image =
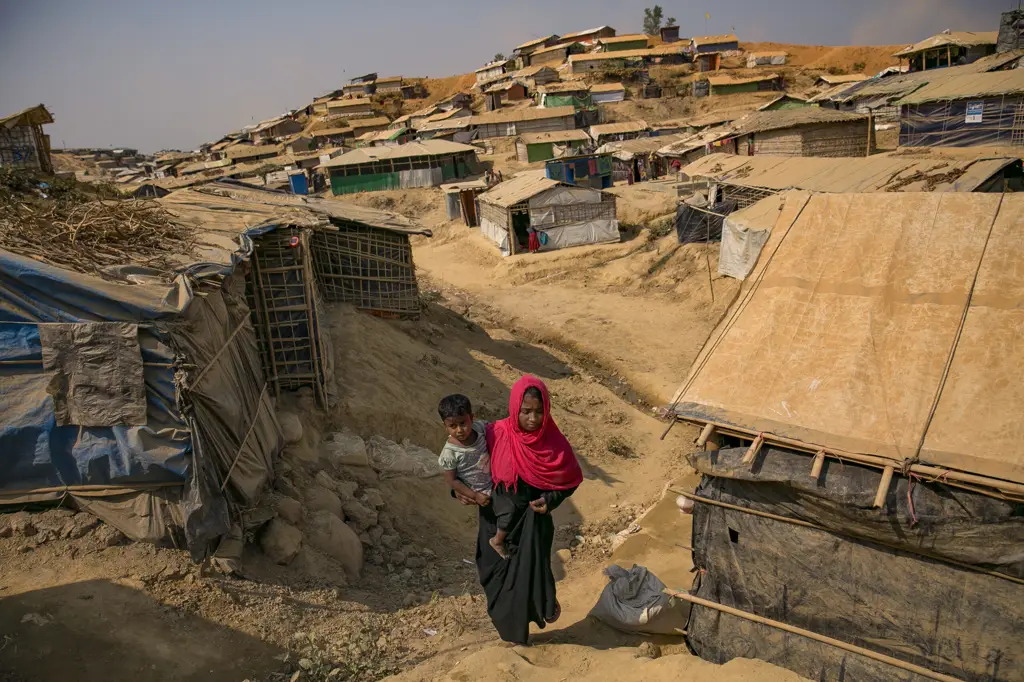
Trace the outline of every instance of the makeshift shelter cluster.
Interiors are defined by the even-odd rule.
[[[41,104],[0,119],[0,166],[4,166],[39,171],[46,173],[53,171],[50,153],[50,137],[43,132],[42,126],[54,122],[53,115]]]
[[[575,186],[549,178],[538,172],[532,171],[520,174],[477,196],[480,210],[481,233],[493,242],[504,256],[513,255],[527,251],[530,229],[536,231],[541,251],[581,245],[619,241],[618,223],[615,208],[615,197],[596,189]]]
[[[1022,357],[1017,339],[1024,315],[1017,304],[1024,289],[1024,197],[1012,194],[952,193],[811,194],[791,191],[761,216],[771,232],[751,277],[698,356],[668,413],[704,428],[689,461],[703,477],[696,491],[678,491],[695,502],[693,521],[694,585],[681,597],[694,603],[686,629],[688,642],[701,657],[719,663],[741,656],[764,659],[812,679],[1021,679],[1020,623],[1024,621],[1024,568],[1020,509],[1024,496]]]
[[[200,189],[175,191],[158,201],[194,239],[195,247],[164,256],[176,269],[152,269],[128,262],[93,275],[0,249],[0,351],[4,389],[0,394],[0,411],[6,419],[0,437],[4,476],[0,477],[0,505],[63,500],[96,515],[134,539],[188,548],[196,558],[211,555],[230,564],[238,558],[243,534],[261,520],[247,515],[260,501],[282,443],[270,396],[284,389],[310,387],[316,400],[325,404],[334,393],[331,342],[321,329],[322,300],[348,301],[378,314],[416,315],[419,305],[408,235],[430,233],[394,214],[221,182]]]

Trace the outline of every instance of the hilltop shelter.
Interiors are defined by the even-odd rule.
[[[613,167],[612,182],[632,182],[656,179],[666,174],[669,170],[669,162],[655,153],[668,144],[684,139],[689,134],[677,133],[635,138],[629,140],[608,142],[597,148],[595,154],[612,154]]]
[[[696,71],[702,73],[719,71],[721,67],[722,52],[705,52],[694,55],[693,59],[696,66]]]
[[[621,83],[604,83],[590,86],[590,93],[593,104],[611,103],[624,101],[626,96],[626,87]]]
[[[328,115],[332,117],[344,117],[348,118],[369,116],[373,116],[372,100],[368,98],[344,99],[331,100],[327,104]]]
[[[571,185],[596,189],[606,189],[612,186],[613,161],[610,154],[588,153],[562,157],[550,160],[545,163],[545,174],[548,178]]]
[[[689,49],[691,53],[696,54],[707,52],[739,52],[738,38],[732,34],[726,34],[724,35],[707,36],[691,37],[689,44]]]
[[[774,99],[758,108],[759,111],[769,111],[795,109],[811,106],[807,99],[786,93],[783,93]]]
[[[254,145],[245,144],[240,144],[224,149],[224,155],[234,163],[250,162],[274,158],[283,152],[284,146],[280,144]]]
[[[425,123],[417,131],[417,139],[424,140],[443,139],[465,144],[469,143],[477,137],[476,131],[471,124],[471,118],[463,117]]]
[[[549,35],[544,37],[534,39],[518,46],[513,51],[513,56],[522,58],[528,62],[529,56],[537,51],[551,46],[555,44],[559,37],[556,35]]]
[[[389,128],[390,122],[388,118],[384,117],[375,117],[371,118],[361,118],[350,121],[349,123],[354,137],[359,138],[367,133],[384,131]]]
[[[648,36],[644,34],[628,34],[609,38],[603,38],[598,40],[598,45],[604,52],[610,52],[626,50],[645,49],[648,47]]]
[[[625,50],[607,53],[598,53],[576,54],[569,57],[570,71],[572,75],[584,75],[609,69],[621,69],[629,67],[641,68],[646,64],[678,64],[684,61],[684,47],[674,45],[663,45],[652,48],[635,50]]]
[[[394,146],[378,147],[366,147],[354,150],[321,164],[319,168],[328,174],[333,195],[340,195],[358,192],[419,187],[435,187],[453,179],[462,178],[479,173],[480,169],[475,147],[443,140],[428,140]]]
[[[596,145],[601,145],[607,142],[618,141],[650,136],[651,128],[644,120],[602,124],[591,126],[589,133]]]
[[[353,139],[353,132],[350,126],[326,128],[313,131],[309,133],[314,145],[319,148],[337,146],[342,145],[344,141]]]
[[[730,76],[712,76],[707,79],[709,86],[709,95],[724,95],[748,92],[773,91],[785,90],[782,76],[772,73],[763,75],[737,78]]]
[[[509,256],[527,251],[530,227],[538,233],[541,252],[580,245],[619,242],[619,235],[614,196],[594,189],[573,186],[545,177],[540,172],[528,171],[517,175],[477,197],[480,206],[481,233],[495,243],[502,255]]]
[[[747,68],[755,68],[759,66],[784,65],[786,62],[787,53],[784,51],[764,51],[760,52],[748,52],[746,64]]]
[[[489,189],[489,185],[483,180],[473,180],[441,185],[440,189],[445,195],[447,216],[448,220],[462,219],[466,227],[479,227],[479,207],[476,197]]]
[[[511,74],[513,79],[524,84],[531,89],[535,89],[539,86],[558,81],[560,76],[557,71],[549,66],[542,64],[538,64],[525,67]]]
[[[615,37],[616,31],[614,28],[607,26],[598,27],[564,35],[557,39],[557,44],[564,44],[574,42],[578,42],[587,45],[595,45],[599,40]]]
[[[818,76],[814,84],[819,87],[829,87],[842,84],[848,84],[860,82],[869,79],[865,74],[855,73],[857,74],[843,74],[839,75],[823,74]]]
[[[479,140],[494,137],[514,136],[527,133],[549,132],[563,130],[571,130],[575,128],[575,108],[570,106],[549,108],[533,108],[513,110],[496,111],[470,117],[469,122],[476,127]]]
[[[985,32],[951,31],[947,30],[896,52],[893,56],[899,58],[901,68],[905,59],[911,72],[968,64],[981,58],[995,53],[998,36],[998,31]]]
[[[537,91],[539,98],[538,106],[545,108],[573,106],[577,110],[594,108],[590,91],[590,87],[585,81],[559,81],[538,87]]]
[[[55,121],[44,105],[40,104],[0,119],[0,167],[4,166],[53,173],[53,168],[50,153],[50,137],[43,132],[42,126]]]
[[[692,500],[693,584],[673,585],[672,593],[693,604],[685,629],[688,646],[703,659],[720,664],[738,657],[762,659],[815,680],[1016,680],[1024,666],[1024,650],[1019,645],[1024,603],[1020,508],[1024,493],[1024,397],[1024,347],[1018,342],[1022,310],[1008,301],[1024,288],[1024,251],[1020,227],[1024,222],[1024,195],[946,192],[819,194],[790,191],[758,220],[770,234],[751,274],[694,362],[666,413],[703,429],[688,463],[702,476],[696,489],[673,487],[672,492]]]
[[[529,55],[529,66],[537,66],[546,65],[553,68],[558,66],[565,62],[569,56],[584,53],[586,50],[586,46],[579,42],[572,41],[567,43],[553,45],[536,51]]]
[[[896,103],[900,108],[899,146],[914,147],[947,146],[952,147],[985,146],[1011,146],[1024,149],[1024,69],[1016,69],[979,74],[966,74],[935,80],[905,96]]]
[[[516,140],[517,160],[523,163],[529,163],[543,161],[558,157],[574,155],[580,150],[590,145],[591,139],[584,130],[567,130],[544,133],[530,133],[519,136]]]
[[[481,85],[502,77],[508,71],[508,67],[512,64],[511,60],[501,60],[493,61],[475,70],[476,84]]]
[[[664,44],[680,41],[680,26],[664,26],[660,28],[660,36]]]

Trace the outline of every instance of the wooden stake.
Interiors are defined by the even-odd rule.
[[[696,441],[697,448],[703,448],[706,444],[708,440],[714,432],[715,428],[714,424],[708,423],[704,427]]]
[[[876,509],[883,507],[890,487],[894,472],[894,466],[886,466],[883,470],[882,475],[873,505]]]
[[[814,458],[810,477],[815,480],[819,479],[823,466],[825,458],[825,453],[824,449],[820,449]]]
[[[749,464],[753,463],[759,452],[764,442],[764,434],[758,434],[748,449],[742,460],[742,464]]]
[[[963,682],[956,678],[883,654],[791,625],[727,606],[692,595],[687,592],[682,592],[665,588],[664,592],[671,596],[734,616],[791,633],[887,664],[941,682]]]

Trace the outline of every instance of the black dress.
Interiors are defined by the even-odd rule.
[[[550,513],[575,492],[575,488],[563,491],[542,491],[519,480],[516,488],[507,490],[500,486],[494,493],[514,497],[519,504],[543,497],[547,501],[548,512],[540,515],[528,507],[510,526],[506,540],[508,559],[503,560],[488,543],[498,527],[492,506],[480,507],[476,560],[480,580],[487,598],[488,614],[503,641],[519,644],[527,644],[530,621],[543,628],[546,620],[554,617],[557,605],[555,583],[550,560],[555,526]]]

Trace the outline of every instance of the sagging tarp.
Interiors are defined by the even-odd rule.
[[[1008,681],[1024,679],[1020,634],[1024,629],[1024,585],[988,572],[1024,576],[1024,522],[1021,505],[934,482],[899,478],[889,490],[882,509],[871,508],[881,471],[829,460],[817,480],[808,476],[808,457],[783,449],[765,447],[752,466],[743,462],[746,447],[691,454],[690,462],[704,477],[695,494],[712,502],[696,502],[693,518],[694,566],[699,570],[694,593],[699,597],[811,631],[964,680]],[[737,657],[758,658],[790,669],[810,679],[874,681],[927,679],[873,659],[695,604],[687,628],[687,641],[701,657],[720,664]],[[743,509],[767,513],[796,523],[756,515]]]
[[[238,268],[253,248],[250,238],[241,234],[235,252],[226,256],[229,263],[195,263],[168,284],[140,269],[124,268],[125,282],[109,281],[59,268],[0,250],[0,415],[0,504],[57,501],[68,497],[133,538],[190,547],[196,557],[204,555],[216,539],[228,533],[239,507],[252,505],[272,472],[272,460],[281,447],[280,430],[270,404],[244,291],[244,273]]]
[[[1024,196],[969,193],[809,194],[792,192],[783,207],[749,281],[723,321],[708,340],[672,405],[681,419],[730,425],[744,433],[775,435],[831,451],[866,454],[897,466],[921,463],[985,478],[985,486],[1018,492],[1024,480],[1024,421],[1020,417],[1024,403],[1024,347],[1018,342],[1024,321],[1024,231]]]
[[[703,199],[693,198],[679,204],[676,210],[675,227],[679,243],[683,244],[696,242],[715,241],[721,240],[722,232],[723,216],[727,215],[736,209],[736,202],[730,201],[711,203]]]

